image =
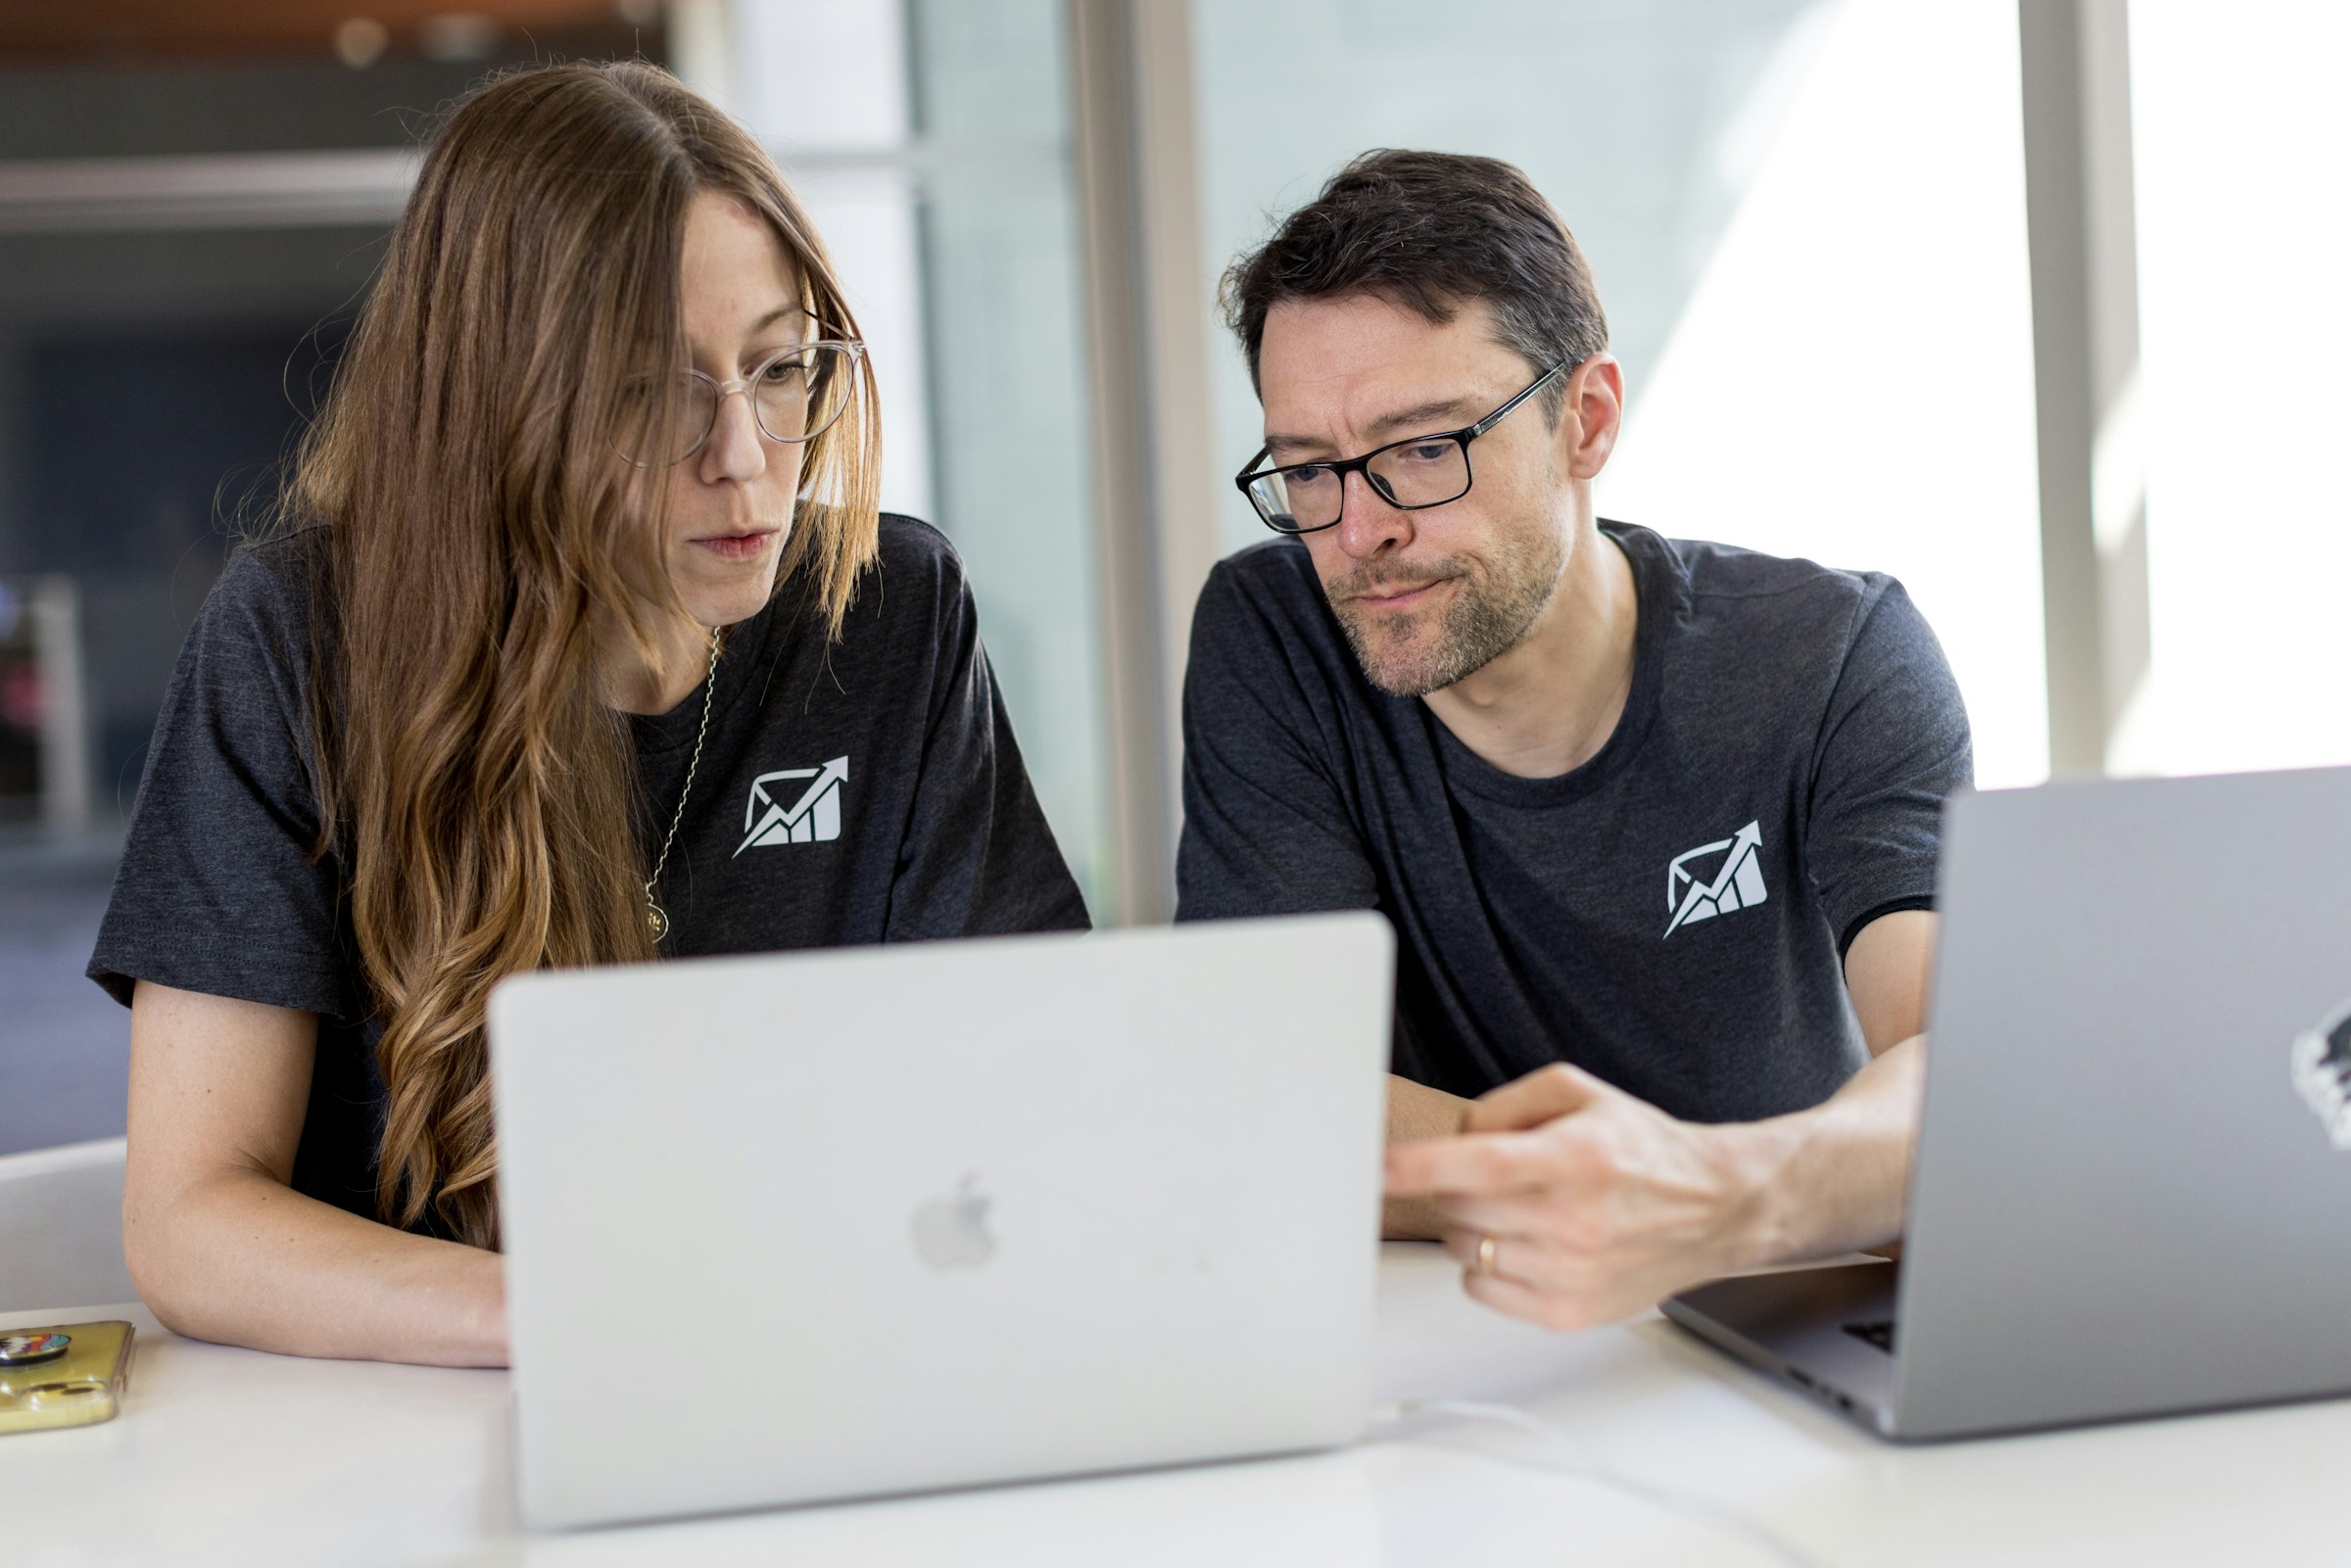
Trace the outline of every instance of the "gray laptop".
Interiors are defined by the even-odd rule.
[[[539,974],[502,983],[490,1011],[521,1503],[533,1525],[575,1525],[1141,1466],[1342,1444],[1367,1421],[1394,944],[1384,919],[1360,913],[1080,935],[1030,936]]]
[[[1947,813],[1940,894],[1943,922],[1924,1111],[1902,1262],[1839,1266],[1718,1282],[1664,1304],[1671,1319],[1888,1437],[1919,1441],[2351,1392],[2351,769],[2159,781],[2087,781],[1956,797]]]

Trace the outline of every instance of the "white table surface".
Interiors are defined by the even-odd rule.
[[[287,1358],[174,1338],[140,1307],[91,1307],[0,1317],[0,1327],[119,1316],[138,1324],[139,1349],[122,1415],[98,1427],[0,1436],[0,1562],[11,1568],[112,1563],[547,1565],[552,1568],[696,1563],[1284,1565],[1677,1564],[2085,1564],[2343,1563],[2351,1560],[2351,1400],[1926,1448],[1888,1447],[1712,1353],[1656,1316],[1577,1337],[1551,1337],[1488,1314],[1460,1295],[1457,1273],[1434,1248],[1390,1245],[1382,1261],[1378,1398],[1503,1402],[1557,1435],[1434,1408],[1387,1420],[1355,1449],[1304,1457],[557,1536],[528,1537],[513,1519],[505,1374]],[[1571,1472],[1582,1463],[1757,1524],[1802,1555],[1784,1559],[1726,1526]]]

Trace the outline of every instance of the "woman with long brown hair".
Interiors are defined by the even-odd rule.
[[[1023,772],[953,550],[922,523],[876,513],[879,434],[873,379],[839,279],[806,216],[758,144],[657,68],[635,63],[543,67],[494,79],[446,117],[289,486],[281,526],[235,557],[193,627],[156,731],[118,884],[89,972],[132,1011],[125,1256],[148,1306],[178,1332],[296,1354],[472,1364],[505,1357],[485,1007],[497,979],[540,967],[1082,926],[1085,912]],[[647,1071],[691,1040],[647,1039]]]

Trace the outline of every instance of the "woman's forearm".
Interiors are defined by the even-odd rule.
[[[259,1171],[225,1169],[195,1179],[169,1195],[142,1202],[135,1191],[124,1209],[125,1259],[147,1305],[167,1327],[186,1336],[292,1354],[462,1366],[504,1366],[506,1354],[503,1259],[496,1254],[393,1229],[302,1195]]]
[[[1463,1113],[1470,1101],[1391,1073],[1388,1078],[1386,1141],[1390,1146],[1458,1133]],[[1393,1240],[1432,1240],[1442,1238],[1446,1224],[1432,1199],[1385,1199],[1382,1219],[1382,1237]]]

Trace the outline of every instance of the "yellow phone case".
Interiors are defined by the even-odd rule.
[[[64,1335],[71,1340],[60,1356],[26,1364],[0,1366],[0,1434],[105,1422],[119,1413],[129,1371],[134,1331],[131,1322],[117,1320],[7,1331],[10,1336]]]

